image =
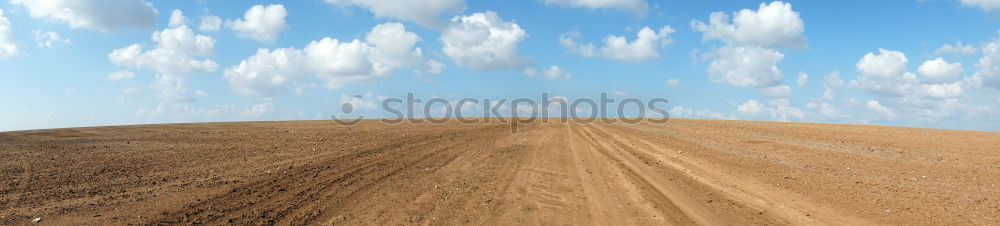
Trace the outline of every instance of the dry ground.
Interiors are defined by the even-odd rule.
[[[504,124],[384,125],[371,121],[347,129],[326,121],[179,124],[41,130],[0,133],[0,225],[30,224],[33,218],[42,217],[40,224],[230,224],[245,225],[354,224],[623,225],[671,224],[676,225],[858,225],[877,224],[902,225],[1000,225],[1000,134],[925,129],[732,121],[674,120],[664,125],[641,125],[552,123],[523,126],[520,133],[512,134]]]

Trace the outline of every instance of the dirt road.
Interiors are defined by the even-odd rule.
[[[246,225],[354,224],[623,225],[763,225],[866,225],[875,224],[988,225],[1000,222],[1000,134],[926,129],[732,121],[674,120],[664,125],[548,123],[522,126],[516,135],[504,124],[384,125],[371,120],[347,129],[326,121],[176,124],[24,131],[0,133],[0,225],[32,224],[33,219],[40,218],[39,224],[233,224]]]

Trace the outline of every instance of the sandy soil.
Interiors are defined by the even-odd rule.
[[[40,216],[40,224],[70,225],[143,224],[338,225],[353,224],[624,225],[873,225],[995,225],[1000,223],[1000,134],[926,129],[733,121],[675,120],[663,125],[573,124],[552,123],[523,126],[516,135],[504,124],[386,125],[371,121],[347,128],[325,121],[178,124],[23,131],[0,133],[0,225],[23,225]]]

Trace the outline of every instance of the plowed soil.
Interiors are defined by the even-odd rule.
[[[673,120],[666,124],[542,123],[521,126],[516,134],[506,124],[384,125],[372,120],[350,128],[323,121],[216,123],[124,126],[22,131],[0,133],[0,225],[25,225],[40,217],[38,224],[73,225],[145,224],[328,225],[470,224],[509,225],[976,225],[1000,225],[1000,134],[926,129],[733,121]]]

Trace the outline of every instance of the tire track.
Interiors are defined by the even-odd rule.
[[[603,137],[596,136],[589,126],[583,125],[578,125],[577,134],[588,139],[585,139],[593,148],[612,160],[634,178],[643,186],[654,194],[654,198],[671,205],[683,212],[684,216],[669,216],[677,220],[677,218],[682,217],[701,225],[722,225],[723,223],[717,216],[699,203],[701,203],[688,196],[680,189],[670,184],[664,182],[669,181],[645,167],[640,166],[639,160],[622,152]]]
[[[765,210],[769,214],[778,217],[789,224],[800,225],[824,225],[833,224],[872,225],[869,222],[842,212],[836,211],[810,203],[790,192],[750,180],[732,177],[720,172],[713,172],[707,168],[697,166],[701,165],[684,158],[668,158],[664,155],[671,152],[666,149],[647,140],[632,137],[616,135],[624,132],[620,128],[618,133],[605,131],[601,133],[615,139],[644,146],[653,151],[645,154],[657,156],[656,159],[664,162],[667,167],[687,175],[695,181],[746,205]],[[682,146],[673,148],[680,150],[710,150],[702,146]],[[824,222],[819,219],[835,220],[835,222]],[[603,125],[602,127],[616,127],[609,125]]]
[[[360,151],[342,158],[335,158],[309,166],[305,166],[289,175],[277,175],[234,188],[231,192],[190,206],[181,212],[165,215],[158,223],[207,223],[212,222],[245,224],[276,223],[284,219],[292,211],[306,205],[314,206],[322,203],[328,206],[311,210],[304,215],[304,222],[314,219],[324,212],[335,211],[345,207],[336,205],[363,190],[369,185],[379,183],[379,178],[397,171],[401,168],[387,171],[387,166],[407,162],[407,156],[418,155],[425,159],[438,152],[460,144],[446,144],[452,140],[442,138],[458,136],[462,134],[480,134],[474,131],[500,128],[495,126],[478,128],[468,131],[447,131],[437,134],[410,137]],[[213,212],[225,212],[226,216],[210,214]],[[316,202],[316,200],[333,200],[333,202]],[[344,164],[344,162],[359,162],[355,164]],[[444,144],[444,148],[432,148]],[[290,189],[295,194],[288,194]]]

